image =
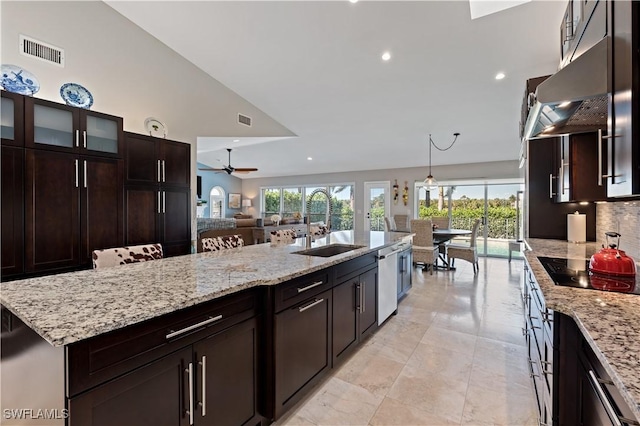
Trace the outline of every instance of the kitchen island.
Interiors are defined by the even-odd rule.
[[[640,419],[640,296],[633,294],[627,294],[559,286],[555,284],[539,260],[537,256],[587,260],[601,248],[595,243],[575,244],[557,240],[530,239],[526,242],[532,250],[526,250],[524,254],[542,294],[546,308],[566,315],[575,321],[577,327],[636,419]],[[636,276],[637,286],[640,286],[640,276]]]
[[[374,331],[375,315],[378,249],[406,238],[408,234],[398,233],[340,231],[316,240],[312,245],[348,244],[362,247],[330,257],[309,256],[295,253],[306,249],[304,239],[281,245],[261,244],[218,252],[202,253],[110,268],[84,271],[3,283],[0,301],[12,315],[3,314],[3,365],[14,374],[3,374],[3,408],[19,408],[28,402],[31,408],[66,408],[71,417],[69,424],[140,424],[128,416],[113,417],[121,405],[109,405],[122,392],[121,402],[131,400],[131,407],[123,407],[122,413],[133,412],[138,402],[131,393],[122,389],[136,389],[161,377],[167,383],[175,382],[175,389],[158,393],[167,400],[152,401],[154,405],[172,410],[173,416],[162,416],[163,420],[141,420],[146,424],[193,424],[194,413],[200,416],[194,424],[215,424],[215,403],[226,395],[223,389],[204,388],[212,371],[224,376],[222,361],[227,362],[226,370],[235,371],[233,363],[239,363],[237,375],[226,378],[227,382],[239,384],[244,376],[248,385],[236,391],[238,395],[246,395],[261,414],[254,413],[247,421],[256,424],[272,419],[300,398],[307,383],[316,382],[337,359],[338,353],[332,353],[334,335],[339,335],[344,347],[351,349],[359,342],[361,333]],[[279,357],[294,363],[306,361],[296,358],[283,337],[298,333],[305,337],[305,330],[291,325],[304,323],[303,319],[288,320],[291,312],[315,315],[308,325],[325,327],[324,340],[311,342],[327,348],[327,354],[319,371],[305,371],[311,379],[292,377],[290,371],[281,371]],[[350,342],[342,333],[334,333],[332,299],[335,287],[346,288],[346,296],[358,300],[344,304],[340,324],[345,324],[345,316],[359,330]],[[19,356],[25,341],[27,346],[39,347],[40,364],[34,365],[33,358]],[[219,395],[209,406],[209,416],[205,417],[205,393]],[[42,377],[48,377],[46,391],[37,391]],[[30,381],[22,368],[28,368],[37,377]],[[20,330],[12,335],[11,315]],[[213,362],[205,372],[206,357]],[[98,410],[109,411],[109,417]]]

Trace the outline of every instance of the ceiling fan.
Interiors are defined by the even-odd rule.
[[[227,148],[229,155],[229,161],[227,165],[222,168],[199,168],[199,170],[204,171],[226,172],[227,174],[236,173],[247,173],[259,170],[256,168],[236,168],[231,166],[230,156],[233,149]]]

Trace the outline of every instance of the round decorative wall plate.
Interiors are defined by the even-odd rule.
[[[6,91],[29,96],[31,96],[40,90],[40,84],[35,75],[24,69],[18,66],[7,64],[2,64],[0,68],[1,78],[0,84]]]
[[[67,105],[85,109],[89,109],[93,104],[94,100],[92,95],[86,88],[79,84],[75,83],[65,83],[60,88],[60,95]]]
[[[150,136],[162,137],[166,137],[168,132],[167,127],[164,123],[152,117],[146,118],[144,123],[145,129],[149,132]]]

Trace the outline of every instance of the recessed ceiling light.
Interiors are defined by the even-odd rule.
[[[505,74],[501,72],[500,71],[497,75],[496,73],[495,79],[497,80],[501,80],[505,78]]]
[[[349,0],[351,4],[352,3],[356,3],[359,1],[357,0]]]
[[[382,60],[386,61],[390,60],[391,56],[391,54],[387,51],[388,52],[384,52],[381,57],[382,59]]]
[[[307,160],[311,161],[313,158],[311,157],[307,157]]]
[[[241,140],[238,139],[234,139],[233,142],[238,142]]]

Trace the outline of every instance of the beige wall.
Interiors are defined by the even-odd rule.
[[[428,173],[428,169],[424,167],[416,168],[391,169],[310,175],[291,176],[272,178],[243,179],[242,184],[243,197],[252,198],[253,206],[250,213],[257,217],[260,213],[260,188],[270,186],[355,183],[355,196],[356,214],[354,219],[356,231],[364,228],[362,210],[364,206],[364,183],[372,181],[390,181],[391,186],[396,178],[400,187],[404,186],[404,180],[408,181],[409,191],[409,201],[406,207],[401,201],[396,204],[391,203],[391,214],[412,214],[414,199],[414,182],[423,181]],[[434,166],[432,170],[434,177],[439,181],[477,179],[497,179],[520,178],[520,171],[517,160],[496,162],[467,164],[444,166]]]

